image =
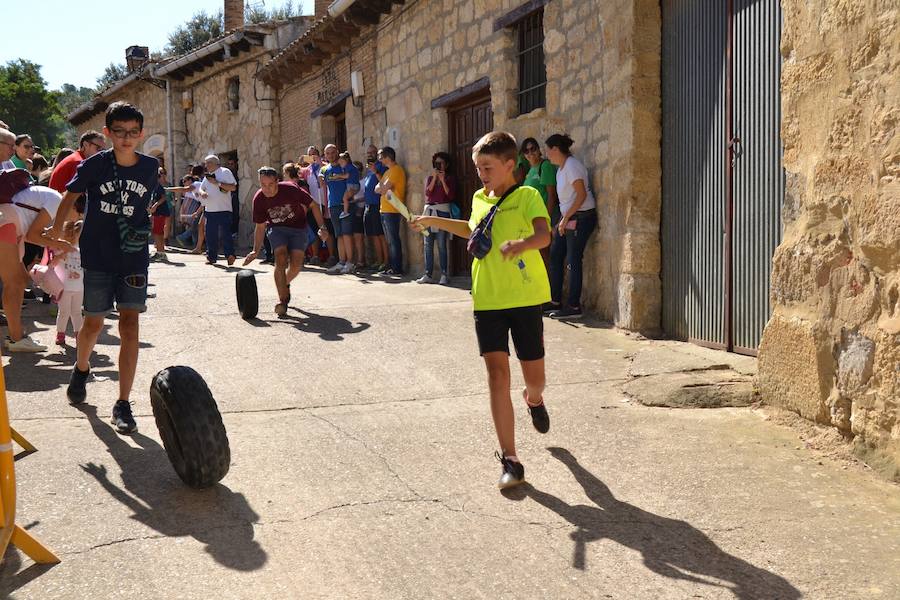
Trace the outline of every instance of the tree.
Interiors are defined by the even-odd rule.
[[[111,85],[127,76],[128,72],[126,65],[123,63],[113,63],[111,62],[105,69],[103,74],[97,79],[97,86],[96,91],[100,92]]]
[[[183,55],[222,35],[224,31],[224,18],[221,10],[209,15],[204,9],[194,14],[191,19],[168,35],[168,43],[165,48],[165,55]]]
[[[288,0],[279,8],[273,8],[267,11],[264,6],[245,7],[245,22],[255,24],[270,21],[275,21],[286,20],[301,15],[302,6],[299,2],[295,5],[293,0]]]
[[[81,87],[77,87],[74,85],[66,83],[58,90],[57,95],[58,101],[63,114],[69,114],[80,106],[92,99],[96,93],[95,88]]]
[[[24,59],[17,59],[0,66],[0,119],[10,125],[17,134],[26,133],[31,135],[37,145],[45,149],[55,148],[59,143],[61,133],[65,125],[56,93],[49,91],[40,73],[40,65]]]

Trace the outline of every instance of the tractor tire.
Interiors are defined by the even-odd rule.
[[[185,484],[193,488],[204,488],[214,485],[226,475],[230,466],[230,449],[225,428],[215,401],[205,381],[194,369],[184,366],[173,366],[162,370],[154,376],[151,384],[150,395],[153,414],[166,452],[176,472]]]
[[[254,271],[244,269],[238,272],[236,276],[236,294],[239,313],[244,320],[249,320],[255,318],[258,313],[258,295]]]

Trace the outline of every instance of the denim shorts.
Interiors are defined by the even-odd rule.
[[[364,221],[364,231],[366,236],[383,236],[384,233],[381,221],[380,206],[378,205],[369,204],[365,206]]]
[[[146,312],[147,284],[147,273],[141,273],[130,275],[123,275],[85,269],[84,274],[84,312],[86,316],[105,316],[112,311],[114,301],[118,310],[134,310],[140,312]]]
[[[352,235],[353,231],[352,215],[341,219],[339,217],[342,211],[342,207],[339,205],[330,207],[331,220],[335,233],[337,237],[348,235]]]
[[[267,236],[273,251],[281,247],[286,246],[288,251],[304,251],[307,246],[307,235],[308,231],[307,227],[301,228],[274,225],[267,228]]]

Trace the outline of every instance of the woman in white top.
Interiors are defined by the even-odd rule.
[[[551,302],[544,311],[553,319],[576,319],[582,316],[581,299],[583,275],[582,270],[583,255],[588,241],[597,224],[596,203],[590,187],[587,171],[583,164],[571,155],[572,139],[565,134],[553,134],[544,142],[548,148],[548,158],[557,168],[557,192],[561,217],[553,233],[550,254],[550,266]],[[561,300],[566,269],[569,273],[569,292],[564,306]]]
[[[25,241],[64,252],[74,249],[68,242],[49,238],[44,231],[55,216],[61,200],[60,194],[51,188],[31,185],[12,195],[12,203],[0,204],[0,278],[3,284],[2,300],[8,324],[8,335],[5,341],[7,352],[40,352],[48,349],[24,334],[21,318],[21,308],[26,284],[30,277],[22,262]],[[28,172],[17,170],[21,175],[27,183]]]

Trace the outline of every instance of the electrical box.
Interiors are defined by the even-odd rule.
[[[363,74],[359,71],[353,71],[350,76],[351,90],[353,98],[359,98],[365,95],[363,80]]]

